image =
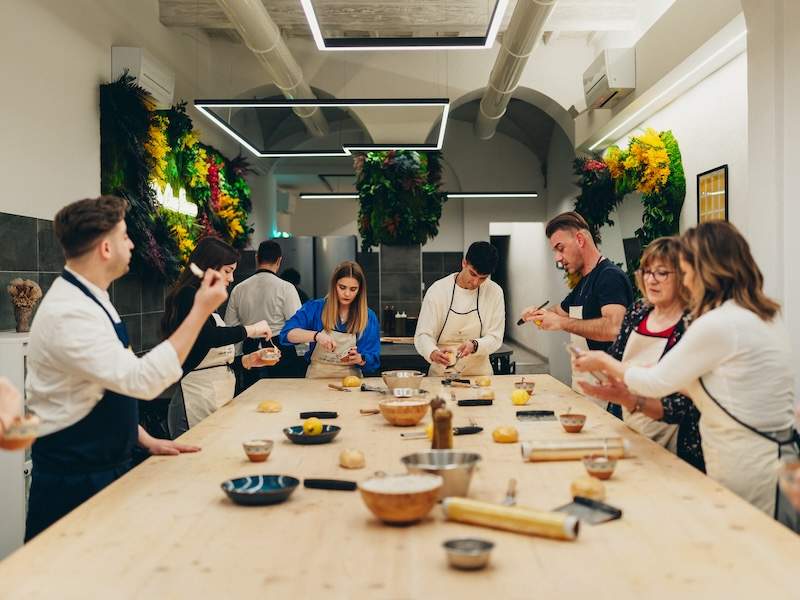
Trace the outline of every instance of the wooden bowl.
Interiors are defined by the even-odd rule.
[[[430,404],[425,400],[409,398],[407,399],[401,399],[383,400],[378,405],[382,415],[391,425],[404,427],[415,426],[420,422],[427,412]]]
[[[560,414],[559,419],[564,430],[569,433],[579,433],[585,425],[586,419],[586,415],[571,413]]]
[[[407,475],[394,475],[370,478],[358,486],[363,500],[367,507],[377,518],[386,523],[393,524],[403,524],[416,522],[424,518],[436,504],[439,491],[443,484],[443,480],[441,476],[426,474],[411,474]]]

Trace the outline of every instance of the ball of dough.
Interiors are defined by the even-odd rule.
[[[492,382],[491,378],[487,376],[481,376],[476,378],[476,384],[479,386],[483,387],[487,387],[491,386]]]
[[[483,389],[479,390],[478,395],[479,399],[490,400],[494,400],[495,396],[495,394],[493,390],[489,389]]]
[[[572,496],[581,496],[600,501],[605,500],[605,487],[602,481],[590,476],[587,475],[576,478],[571,484],[570,489]]]
[[[343,378],[342,383],[342,387],[351,387],[353,388],[361,386],[361,379],[356,376],[351,375]]]
[[[345,449],[340,453],[339,460],[340,466],[350,469],[357,469],[364,468],[365,464],[365,458],[362,451],[353,449]]]
[[[498,443],[514,443],[518,441],[518,433],[516,428],[508,426],[502,426],[495,429],[492,434],[494,441]]]
[[[279,402],[271,400],[267,400],[259,403],[257,407],[258,412],[272,413],[276,413],[282,411],[282,406]]]

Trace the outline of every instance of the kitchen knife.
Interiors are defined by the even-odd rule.
[[[493,404],[493,400],[489,399],[463,399],[457,401],[457,405],[466,407],[471,406],[488,406]]]
[[[304,480],[304,488],[344,491],[353,491],[357,489],[357,483],[352,481],[329,479],[316,479],[313,478]]]
[[[453,427],[453,435],[467,435],[479,433],[483,431],[483,428],[478,426],[465,426],[461,427]],[[401,437],[405,439],[422,439],[428,436],[425,431],[414,431],[412,432],[401,433]]]
[[[338,418],[338,413],[333,411],[309,411],[307,412],[302,412],[298,415],[300,419],[306,419],[315,417],[321,419],[333,419]]]

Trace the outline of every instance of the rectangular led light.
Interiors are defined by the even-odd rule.
[[[358,199],[359,195],[354,193],[352,194],[323,193],[302,193],[298,196],[302,199],[314,200],[335,199]]]
[[[534,192],[462,192],[454,193],[448,192],[447,193],[448,198],[534,198],[538,197],[538,193]]]
[[[486,49],[492,47],[499,31],[500,26],[510,0],[497,0],[495,4],[485,36],[479,37],[467,37],[371,38],[327,38],[323,37],[320,25],[314,10],[312,0],[300,0],[302,7],[307,19],[312,35],[319,50],[326,51],[386,51],[409,50],[455,50]]]
[[[282,157],[334,157],[349,156],[355,151],[409,150],[424,151],[442,150],[449,111],[449,98],[399,99],[375,98],[377,99],[322,100],[318,99],[270,100],[220,100],[198,99],[194,101],[195,108],[217,126],[256,156],[261,158]],[[258,149],[223,119],[213,112],[215,109],[234,108],[284,108],[305,107],[334,108],[373,107],[377,106],[396,107],[440,107],[442,112],[436,144],[365,144],[355,145],[343,144],[340,152],[297,151],[265,152]]]

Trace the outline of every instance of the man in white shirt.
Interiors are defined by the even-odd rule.
[[[500,348],[504,337],[505,321],[504,293],[499,285],[489,279],[498,264],[498,251],[489,242],[475,242],[470,246],[462,264],[462,271],[439,280],[430,286],[424,297],[414,338],[415,346],[419,354],[431,364],[429,375],[441,376],[449,366],[457,373],[466,376],[491,375],[493,371],[488,357]]]
[[[32,449],[33,469],[25,540],[33,537],[129,470],[133,446],[137,443],[153,454],[177,454],[200,449],[150,437],[138,423],[138,399],[152,399],[182,376],[181,368],[205,320],[226,298],[225,284],[219,273],[207,269],[190,314],[172,336],[140,359],[130,350],[126,329],[109,298],[108,286],[128,271],[133,245],[128,237],[124,219],[127,202],[112,195],[78,201],[59,210],[53,225],[67,261],[61,276],[55,280],[41,304],[31,327],[26,386],[29,409],[41,419],[40,434]]]
[[[225,314],[225,323],[229,326],[266,321],[274,335],[271,342],[281,350],[281,361],[274,366],[248,370],[243,373],[244,387],[248,387],[264,376],[271,378],[301,376],[302,365],[297,357],[295,346],[278,346],[279,335],[286,321],[302,306],[295,286],[277,276],[282,260],[282,249],[278,243],[268,239],[260,244],[257,253],[257,272],[239,284],[232,290]],[[247,339],[242,343],[242,351],[245,355],[255,350],[261,345],[261,340]]]

